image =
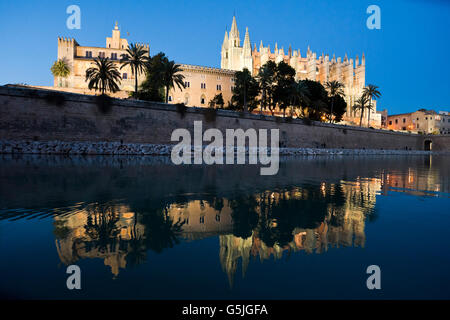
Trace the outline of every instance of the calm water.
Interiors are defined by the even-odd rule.
[[[8,298],[153,299],[307,299],[450,298],[450,156],[310,157],[283,159],[277,176],[261,177],[257,166],[173,166],[164,158],[104,157],[0,156],[0,295]],[[82,291],[69,291],[66,287],[66,267],[72,264],[80,266],[82,273]],[[366,267],[373,264],[381,267],[381,291],[371,291],[366,288]]]

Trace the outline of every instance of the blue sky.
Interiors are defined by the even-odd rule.
[[[247,25],[249,29],[251,42],[259,46],[260,40],[274,48],[275,42],[287,49],[289,45],[305,54],[308,45],[319,54],[323,52],[343,57],[347,53],[351,58],[366,53],[366,83],[379,85],[383,95],[378,105],[380,109],[387,108],[390,114],[412,111],[422,108],[431,108],[437,110],[450,110],[450,69],[449,62],[450,36],[450,0],[398,0],[381,1],[349,0],[334,1],[316,0],[250,1],[224,1],[202,0],[180,1],[120,1],[116,0],[100,1],[0,1],[0,38],[2,43],[0,85],[8,83],[25,83],[35,85],[52,85],[52,77],[49,69],[57,54],[57,36],[74,37],[81,45],[104,46],[116,20],[124,33],[129,32],[129,42],[149,42],[151,55],[163,50],[172,60],[184,63],[220,67],[220,48],[226,28],[230,28],[233,14],[235,12],[242,39]],[[81,30],[69,30],[66,26],[66,9],[71,3],[81,7]],[[366,10],[370,4],[377,4],[381,10],[381,30],[369,30],[366,26],[367,15]]]

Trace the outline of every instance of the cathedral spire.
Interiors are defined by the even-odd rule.
[[[226,30],[225,31],[224,39],[223,41],[222,48],[227,49],[228,47],[228,41],[229,43],[228,34]]]
[[[237,24],[235,16],[233,16],[232,25],[230,32],[230,38],[239,38],[239,32],[237,26]]]
[[[250,40],[249,36],[248,27],[246,27],[246,31],[244,41],[244,49],[252,48],[251,47]]]

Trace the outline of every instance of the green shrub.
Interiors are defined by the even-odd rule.
[[[63,106],[65,103],[65,99],[64,95],[58,92],[50,92],[44,96],[45,101],[49,104],[59,107]]]
[[[216,120],[217,110],[213,108],[206,108],[204,111],[204,117],[206,122],[215,122]]]
[[[179,113],[181,118],[184,118],[186,113],[187,108],[184,103],[180,103],[176,104],[176,109],[178,113]]]
[[[102,94],[103,95],[96,96],[95,99],[95,103],[96,103],[99,110],[102,114],[106,114],[110,112],[112,108],[112,100],[108,95]]]

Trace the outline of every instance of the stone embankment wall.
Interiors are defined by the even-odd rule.
[[[280,129],[280,147],[289,148],[373,149],[380,150],[424,150],[426,140],[431,141],[432,151],[450,151],[450,136],[430,136],[395,132],[314,122],[306,122],[300,119],[285,119],[219,110],[214,115],[201,108],[187,108],[183,113],[176,106],[158,103],[129,100],[112,99],[112,105],[106,113],[101,111],[96,97],[67,93],[56,93],[52,91],[10,87],[0,87],[0,141],[24,141],[28,142],[57,141],[70,143],[77,142],[117,142],[121,144],[157,144],[161,145],[174,144],[170,140],[173,129],[186,128],[193,134],[193,121],[202,121],[203,129],[217,128],[225,134],[225,129]]]

